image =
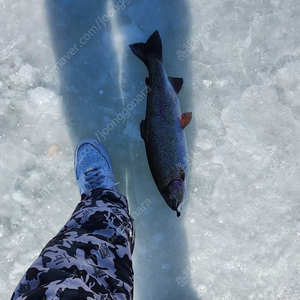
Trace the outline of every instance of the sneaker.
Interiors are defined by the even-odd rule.
[[[86,138],[79,142],[77,146],[75,151],[74,162],[74,166],[76,177],[77,184],[79,189],[80,195],[85,194],[90,196],[92,189],[100,188],[112,190],[117,192],[117,190],[112,167],[112,163],[108,154],[103,144],[94,138]]]

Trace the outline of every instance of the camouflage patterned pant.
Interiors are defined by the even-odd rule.
[[[18,299],[35,300],[33,299],[50,300],[85,299],[133,299],[133,273],[131,256],[133,251],[134,239],[133,221],[129,214],[126,198],[118,193],[109,190],[95,189],[90,197],[83,195],[82,200],[77,206],[70,219],[60,231],[45,247],[38,258],[27,271],[16,288],[12,300]]]

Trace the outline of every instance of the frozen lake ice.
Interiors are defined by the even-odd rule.
[[[77,142],[84,137],[99,137],[111,154],[119,191],[127,196],[135,220],[137,237],[134,255],[135,283],[135,299],[186,299],[217,300],[264,299],[297,300],[300,294],[300,227],[299,223],[300,159],[300,35],[300,4],[290,0],[250,1],[178,1],[138,1],[56,0],[40,1],[0,0],[0,23],[2,30],[0,41],[0,161],[1,195],[0,228],[1,246],[0,269],[0,299],[9,299],[18,281],[50,238],[54,236],[69,218],[79,199],[73,168],[73,152]],[[145,88],[146,67],[130,52],[128,44],[145,41],[156,28],[161,33],[165,68],[168,75],[185,78],[179,95],[182,111],[193,111],[193,120],[185,130],[188,145],[190,169],[188,199],[179,218],[167,206],[157,190],[149,170],[143,141],[140,136],[138,124],[145,115],[146,97],[141,97],[138,105],[132,104]],[[118,116],[119,123],[111,122]]]

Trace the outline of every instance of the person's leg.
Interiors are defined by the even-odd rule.
[[[133,299],[133,273],[131,257],[134,245],[134,236],[133,221],[129,214],[126,198],[116,191],[113,175],[110,171],[111,163],[104,154],[102,146],[91,144],[90,140],[84,140],[77,148],[75,154],[75,169],[79,189],[82,195],[82,200],[77,206],[70,219],[62,229],[45,247],[38,258],[28,270],[16,288],[12,299],[54,299]],[[96,171],[97,167],[96,162],[104,158],[100,170]],[[103,178],[102,174],[106,180],[109,176],[109,181],[101,182],[98,177]],[[91,147],[88,152],[84,147]],[[80,155],[85,151],[86,155]]]

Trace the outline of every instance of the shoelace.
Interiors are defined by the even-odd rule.
[[[101,185],[104,181],[105,176],[102,172],[104,171],[100,168],[95,167],[88,169],[84,172],[85,177],[85,181],[92,187],[90,188],[95,188]]]

